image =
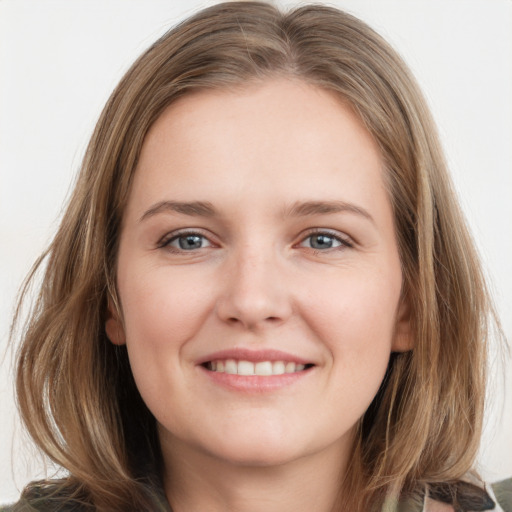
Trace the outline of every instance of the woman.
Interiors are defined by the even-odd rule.
[[[31,317],[19,355],[17,387],[21,413],[32,437],[55,462],[70,471],[66,480],[30,485],[15,509],[65,510],[353,510],[442,510],[491,510],[496,497],[472,473],[482,423],[487,333],[492,310],[479,264],[450,184],[432,120],[415,83],[402,61],[377,34],[355,18],[324,6],[303,7],[283,15],[267,4],[245,2],[216,5],[194,16],[161,38],[129,70],[106,105],[92,138],[70,204],[51,247],[40,297]]]

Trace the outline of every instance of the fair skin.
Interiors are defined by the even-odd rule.
[[[106,326],[111,342],[127,345],[133,374],[143,399],[157,420],[165,467],[164,486],[174,512],[194,510],[252,512],[333,510],[348,461],[357,423],[376,394],[385,373],[391,351],[410,350],[408,307],[401,301],[402,276],[390,201],[384,185],[383,166],[377,146],[355,115],[332,94],[297,80],[275,79],[234,91],[204,91],[183,97],[167,109],[152,127],[144,143],[123,221],[118,258],[118,289],[123,317],[112,310]]]

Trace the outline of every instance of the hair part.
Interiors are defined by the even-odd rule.
[[[379,146],[386,169],[386,180],[392,204],[403,274],[403,299],[410,302],[415,348],[409,352],[392,355],[384,384],[360,423],[351,468],[341,488],[344,507],[358,512],[380,507],[388,493],[420,495],[428,483],[456,481],[473,466],[482,427],[488,326],[492,308],[475,250],[453,191],[433,120],[414,79],[396,52],[364,22],[336,9],[318,5],[298,7],[284,14],[265,2],[230,2],[208,7],[164,35],[137,60],[114,91],[102,113],[88,147],[74,192],[45,260],[40,259],[27,281],[33,280],[37,268],[47,261],[41,292],[30,315],[19,352],[17,372],[17,390],[20,413],[34,441],[54,461],[70,471],[65,486],[100,511],[150,509],[155,506],[152,492],[158,487],[161,464],[155,421],[139,396],[131,373],[125,347],[110,344],[104,330],[108,304],[119,309],[116,287],[116,261],[123,214],[145,135],[156,120],[173,101],[194,91],[237,88],[279,77],[303,81],[334,93],[357,114]]]

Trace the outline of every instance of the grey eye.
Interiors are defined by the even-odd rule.
[[[320,233],[311,235],[304,239],[301,245],[303,246],[312,248],[316,250],[322,250],[329,249],[343,245],[342,241],[335,236],[324,233]]]
[[[170,240],[167,245],[182,250],[187,251],[200,249],[211,245],[209,241],[202,235],[190,233],[177,236]]]

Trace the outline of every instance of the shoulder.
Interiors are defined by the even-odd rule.
[[[61,505],[51,504],[32,504],[24,499],[20,499],[19,501],[11,505],[0,505],[0,512],[82,512],[82,508],[75,506],[71,507],[65,504]]]
[[[0,512],[91,512],[91,507],[82,503],[69,492],[69,488],[61,482],[53,484],[46,482],[33,482],[26,487],[21,496],[18,502],[11,505],[6,505],[0,506]]]
[[[402,500],[398,505],[396,512],[475,512],[479,511],[512,512],[512,478],[491,485],[481,482],[477,485],[474,481],[460,481],[450,484],[439,484],[429,485],[425,496],[421,503],[417,500]]]
[[[497,502],[498,502],[504,512],[512,512],[512,477],[494,484],[491,487],[492,492],[493,492]]]
[[[85,507],[79,504],[74,503],[74,504],[62,502],[61,503],[51,502],[36,502],[38,503],[31,502],[23,498],[22,497],[19,501],[11,505],[0,505],[0,512],[89,512],[90,508]]]
[[[0,512],[88,512],[91,510],[77,503],[72,504],[63,502],[59,503],[53,502],[32,502],[22,497],[19,501],[11,505],[0,505]]]

